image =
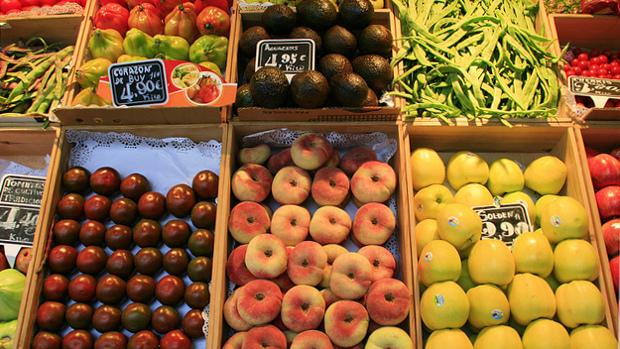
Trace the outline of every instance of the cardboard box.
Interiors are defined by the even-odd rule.
[[[371,132],[382,132],[395,139],[398,145],[396,152],[390,162],[398,176],[398,185],[395,193],[397,210],[397,229],[395,233],[398,242],[401,259],[397,261],[402,281],[413,291],[412,277],[415,272],[415,260],[410,252],[411,236],[409,232],[408,198],[404,176],[405,154],[402,141],[403,137],[401,127],[394,123],[371,123],[359,122],[343,124],[337,123],[318,123],[303,122],[281,123],[261,123],[239,122],[233,121],[229,127],[228,145],[225,152],[226,166],[229,170],[229,177],[238,168],[237,155],[241,145],[241,140],[244,136],[260,132],[282,128],[315,132],[339,132],[347,134],[361,134]],[[227,340],[226,332],[228,327],[223,317],[223,306],[227,298],[228,280],[226,273],[226,262],[232,246],[233,240],[228,231],[228,225],[219,225],[220,230],[216,231],[215,253],[213,263],[214,269],[212,289],[211,315],[209,321],[209,339],[208,348],[220,348]],[[231,193],[231,184],[228,177],[222,184],[219,210],[222,215],[217,218],[221,222],[228,222],[230,210],[237,202]],[[416,337],[416,318],[414,306],[411,302],[408,319],[404,320],[404,327],[415,343]]]
[[[555,156],[564,161],[568,171],[566,183],[560,194],[570,196],[581,202],[586,208],[589,220],[588,236],[586,239],[590,241],[599,255],[605,253],[600,249],[599,238],[600,234],[595,225],[595,219],[588,207],[591,207],[591,200],[588,195],[581,169],[582,165],[576,136],[572,127],[555,127],[509,128],[499,126],[477,127],[444,127],[407,125],[405,133],[404,146],[406,154],[420,147],[435,149],[441,156],[448,156],[458,151],[467,150],[477,153],[488,160],[500,155],[514,158],[526,165],[531,161],[546,154]],[[599,278],[594,282],[604,296],[605,316],[604,325],[614,333],[617,314],[615,303],[609,299],[609,280],[606,276],[605,268],[601,265]],[[406,162],[405,168],[410,201],[409,208],[413,207],[413,190],[410,156],[405,156]],[[420,312],[416,311],[418,328],[416,329],[418,349],[423,349],[423,326],[420,320]],[[419,279],[414,267],[415,306],[418,311],[421,294]],[[410,214],[410,235],[415,236],[415,228],[417,221],[412,210]],[[413,256],[417,258],[415,239],[411,239]]]

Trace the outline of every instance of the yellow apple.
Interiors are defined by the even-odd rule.
[[[434,150],[427,148],[417,148],[412,152],[410,159],[411,161],[412,179],[414,190],[416,191],[433,184],[441,184],[444,182],[446,169],[443,161],[440,157]],[[383,4],[383,0],[376,0],[382,2]]]
[[[465,250],[480,240],[482,231],[482,222],[479,215],[468,206],[460,203],[452,203],[446,205],[440,209],[437,218],[439,233],[441,239],[448,241],[460,251]]]
[[[539,198],[536,202],[535,207],[536,213],[536,217],[535,222],[536,226],[540,226],[541,218],[543,210],[552,202],[559,197],[558,195],[548,194],[549,195],[544,195]]]
[[[468,260],[464,258],[461,262],[461,273],[457,282],[465,292],[474,287],[475,287],[475,283],[471,280],[471,276],[469,274],[468,264]]]
[[[568,333],[564,326],[552,320],[546,319],[539,319],[530,323],[527,327],[522,337],[523,345],[523,349],[570,349],[570,338]]]
[[[535,319],[542,318],[553,318],[556,311],[556,301],[555,296],[548,283],[543,279],[538,276],[528,273],[514,275],[513,282],[509,285],[507,293],[509,302],[511,307],[511,314],[516,323],[525,326]]]
[[[555,194],[559,193],[565,183],[567,175],[567,169],[565,164],[561,160],[554,156],[544,156],[535,160],[529,164],[524,173],[525,185],[532,190],[537,192],[542,195],[549,194]]]
[[[519,165],[514,161],[506,158],[502,158],[493,162],[490,167],[489,174],[489,180],[488,178],[487,186],[493,195],[500,195],[506,193],[523,190],[524,184],[524,179],[522,171]]]
[[[447,173],[448,183],[456,190],[469,183],[474,183],[485,184],[489,177],[489,167],[485,160],[473,152],[466,151],[462,151],[453,155],[448,162]]]
[[[425,345],[424,349],[474,349],[468,337],[462,330],[458,329],[445,329],[441,330],[433,331],[428,338]]]
[[[605,309],[603,296],[598,288],[590,281],[577,280],[572,282],[560,285],[556,291],[557,316],[561,323],[570,328],[575,328],[581,325],[594,325],[602,323],[605,318]]]
[[[520,336],[519,335],[516,330],[508,326],[503,325],[494,326],[485,328],[479,333],[474,345],[474,349],[521,349],[523,348]]]
[[[552,204],[548,205],[543,209],[541,217],[541,227],[544,233],[553,245],[563,240],[571,238],[583,238],[587,235],[588,229],[588,217],[584,206],[574,198],[566,196],[562,196],[555,199]]]
[[[491,326],[503,324],[508,322],[510,315],[510,305],[507,298],[502,290],[495,286],[491,285],[480,285],[466,291],[470,303],[469,322],[473,327],[478,329]]]
[[[534,224],[536,215],[536,211],[534,202],[529,195],[521,191],[516,191],[505,195],[500,202],[502,204],[518,203],[522,203],[525,205],[532,227]]]
[[[416,248],[418,256],[424,247],[431,241],[440,239],[438,231],[438,225],[436,219],[426,219],[417,223],[415,227],[415,232]]]
[[[442,184],[433,184],[418,191],[414,197],[414,210],[416,219],[420,220],[429,219],[427,218],[435,219],[442,208],[447,204],[453,202],[453,196],[450,190]]]
[[[471,207],[493,205],[494,201],[493,197],[486,187],[480,184],[476,183],[471,183],[463,186],[459,189],[454,196],[454,201],[460,203],[467,205]]]
[[[385,327],[381,327],[371,333],[364,348],[367,349],[413,349],[413,343],[411,338],[405,331],[400,328],[391,326],[387,326]]]
[[[491,239],[481,240],[475,244],[469,256],[468,263],[469,272],[472,280],[477,284],[482,284],[489,283],[500,286],[505,286],[511,282],[515,273],[515,260],[509,248],[500,240]]]
[[[577,328],[571,332],[570,339],[570,349],[618,349],[618,342],[612,332],[608,328],[597,325],[585,325]]]
[[[554,254],[551,246],[545,235],[540,232],[524,232],[514,240],[512,248],[512,253],[515,259],[517,273],[531,273],[545,278],[550,275],[553,270],[554,264]]]
[[[435,240],[428,243],[422,250],[419,256],[418,267],[418,274],[421,282],[426,286],[430,285],[437,282],[448,281],[457,281],[461,272],[461,261],[457,250],[448,242],[441,240]]]
[[[461,328],[467,321],[469,313],[469,304],[468,297],[458,284],[454,282],[448,281],[433,284],[425,290],[421,297],[420,306],[420,311],[423,323],[431,330],[437,330],[451,328]]]
[[[554,252],[554,276],[559,282],[564,283],[575,280],[585,280],[594,281],[599,275],[599,265],[596,251],[592,244],[584,240],[578,239],[568,239],[563,241],[556,245]]]

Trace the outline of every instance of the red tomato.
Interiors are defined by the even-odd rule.
[[[9,13],[20,11],[22,6],[19,0],[0,0],[0,12]]]
[[[227,0],[195,0],[194,5],[196,13],[200,13],[204,8],[208,6],[212,6],[217,7],[227,12],[225,13],[228,13],[229,8],[229,4]]]
[[[589,61],[580,61],[578,65],[582,70],[585,70],[589,68]]]
[[[608,63],[608,57],[606,55],[602,54],[598,56],[598,57],[600,64],[603,64]]]
[[[571,61],[571,66],[575,67],[579,65],[580,61],[578,58],[576,58]]]
[[[116,3],[108,3],[100,8],[96,13],[93,20],[95,27],[99,29],[116,29],[123,37],[128,29],[129,11],[124,7]]]
[[[581,68],[577,67],[573,67],[572,69],[575,75],[581,76],[582,75],[582,71]]]
[[[41,5],[41,1],[39,0],[21,0],[22,11],[23,10],[28,10],[25,8],[30,7],[36,7]]]
[[[126,4],[125,0],[99,0],[101,6],[105,5],[109,3],[115,3],[120,5],[124,7]]]
[[[149,3],[144,3],[133,8],[130,12],[128,23],[129,27],[138,29],[152,36],[163,33],[163,24],[160,15],[159,9]]]
[[[165,19],[165,16],[173,10],[177,6],[182,4],[185,0],[160,0],[160,4],[162,15]]]
[[[191,349],[192,345],[188,337],[180,330],[174,330],[169,332],[162,337],[160,341],[160,349]]]
[[[55,5],[60,1],[58,0],[41,0],[41,6],[51,6]]]
[[[206,35],[208,34],[213,35],[228,36],[230,25],[230,17],[225,11],[217,7],[212,6],[208,6],[203,9],[197,17],[196,24],[201,35]]]
[[[129,9],[133,9],[134,7],[144,3],[149,3],[153,5],[157,8],[160,9],[160,1],[158,0],[126,0]]]
[[[588,61],[589,59],[588,53],[584,52],[583,52],[578,55],[577,59],[581,61]]]

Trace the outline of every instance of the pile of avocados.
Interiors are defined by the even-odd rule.
[[[389,60],[392,51],[393,37],[389,30],[384,26],[371,23],[374,12],[373,4],[368,0],[341,0],[338,6],[331,0],[303,0],[297,3],[296,10],[286,5],[273,5],[263,12],[260,26],[253,26],[245,29],[239,40],[239,75],[240,86],[237,91],[236,108],[253,107],[272,108],[295,107],[305,108],[378,106],[378,97],[388,90],[393,79],[393,72]],[[316,59],[315,70],[296,74],[289,83],[284,73],[278,67],[263,67],[255,71],[256,44],[262,39],[307,38],[314,40],[316,48]]]

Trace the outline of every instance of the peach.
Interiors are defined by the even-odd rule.
[[[365,297],[365,304],[371,319],[381,325],[397,325],[406,319],[409,313],[410,300],[412,294],[407,286],[400,280],[390,278],[386,278],[374,282],[369,289]]]
[[[352,176],[362,164],[369,161],[373,161],[377,160],[375,151],[368,147],[361,146],[352,148],[345,153],[340,161],[339,167],[349,176]]]
[[[396,174],[390,165],[386,163],[377,161],[369,161],[362,164],[355,173],[351,180],[351,190],[354,197],[361,203],[376,202],[385,202],[391,197],[395,190],[396,186]]]
[[[299,285],[290,289],[284,296],[282,301],[281,318],[284,325],[290,330],[296,332],[301,332],[307,330],[317,329],[323,320],[326,306],[325,301],[319,291],[313,287],[305,285]]]
[[[352,224],[351,219],[347,212],[340,208],[333,206],[323,206],[316,210],[310,222],[309,233],[315,241],[321,244],[337,244],[342,242],[347,239]]]
[[[329,338],[325,333],[315,330],[309,330],[300,333],[297,335],[291,344],[290,349],[333,349],[333,346]]]
[[[333,168],[339,167],[338,166],[340,162],[340,156],[338,152],[339,151],[334,150],[332,155],[328,161],[324,164],[324,167]]]
[[[325,288],[320,291],[320,292],[326,304],[326,307],[328,307],[335,302],[341,300],[341,299],[334,294],[329,288]]]
[[[270,234],[260,234],[255,237],[249,242],[245,257],[245,264],[249,271],[257,278],[276,278],[287,270],[287,253],[285,245],[277,236]]]
[[[390,251],[381,246],[369,245],[361,248],[358,253],[367,258],[371,264],[372,268],[371,277],[372,282],[385,278],[391,278],[394,274],[396,267],[396,260]]]
[[[245,164],[232,175],[231,186],[234,196],[241,201],[251,201],[260,202],[264,200],[269,196],[273,179],[272,174],[264,166],[257,164]]]
[[[263,206],[255,202],[249,201],[239,202],[231,211],[229,219],[229,231],[235,240],[240,243],[247,243],[253,238],[258,235],[266,233],[269,229],[270,225],[270,219],[269,214]]]
[[[224,318],[227,324],[232,328],[237,331],[245,331],[253,327],[243,319],[240,315],[237,307],[238,297],[239,293],[242,288],[237,288],[229,298],[225,301],[223,311]]]
[[[242,349],[287,349],[287,341],[283,332],[273,325],[266,325],[268,326],[255,327],[248,331]]]
[[[325,314],[324,325],[326,333],[332,342],[337,345],[343,347],[351,347],[362,342],[367,333],[369,322],[369,316],[364,306],[357,302],[346,300],[341,300],[330,305]]]
[[[241,318],[249,324],[254,326],[266,324],[274,320],[280,314],[283,295],[279,288],[274,282],[267,280],[254,280],[239,289],[237,299],[237,309]]]
[[[332,205],[333,206],[338,206],[344,203],[348,196],[349,192],[349,180],[346,174],[341,170],[337,168],[332,168],[326,167],[318,170],[315,175],[312,183],[311,192],[313,200],[320,206]]]
[[[277,236],[288,246],[294,246],[305,240],[308,234],[310,221],[311,217],[309,211],[303,207],[295,205],[284,205],[276,209],[271,220],[271,233]]]
[[[266,162],[271,155],[271,151],[270,147],[266,144],[261,144],[254,147],[242,148],[239,152],[239,161],[243,164],[262,164]]]
[[[365,295],[371,283],[372,266],[366,257],[359,254],[350,252],[337,257],[332,266],[332,270],[330,282],[330,288],[335,295],[343,299],[357,299]]]
[[[230,281],[231,281],[237,285],[242,286],[248,283],[248,282],[256,279],[256,277],[250,273],[245,264],[245,257],[248,245],[244,244],[237,247],[232,251],[228,258],[226,265],[226,273]]]
[[[227,340],[222,348],[223,349],[242,349],[245,339],[247,335],[247,332],[237,332]]]
[[[288,166],[279,170],[276,174],[272,183],[271,191],[274,199],[279,203],[283,205],[288,204],[298,205],[306,201],[310,193],[311,179],[308,173],[304,170],[295,166]]]
[[[323,248],[327,255],[328,259],[328,264],[331,265],[339,255],[349,252],[346,248],[341,245],[335,244],[328,244],[323,246]]]
[[[362,245],[383,245],[389,238],[392,234],[396,226],[396,219],[394,214],[388,206],[380,203],[373,202],[365,204],[359,208],[353,220],[352,231],[354,239]]]
[[[326,163],[332,156],[334,149],[327,139],[320,135],[311,133],[309,134],[305,134],[296,139],[291,148],[291,157],[295,165],[306,170],[313,170],[317,169]]]
[[[269,159],[267,163],[267,167],[271,173],[275,175],[281,168],[288,166],[294,165],[291,156],[291,151],[289,147],[277,153],[272,155]]]
[[[327,255],[320,244],[312,241],[303,241],[296,246],[288,257],[288,266],[287,273],[290,279],[297,285],[306,285],[315,286],[319,284],[323,278],[323,271],[327,264]]]

